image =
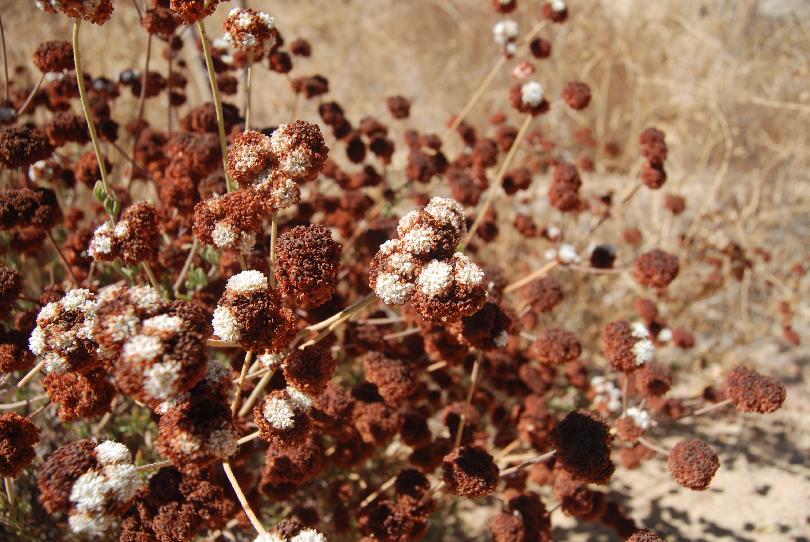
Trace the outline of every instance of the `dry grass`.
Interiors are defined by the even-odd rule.
[[[600,144],[594,153],[596,172],[584,175],[586,194],[623,193],[632,182],[638,151],[636,139],[641,129],[652,124],[667,132],[669,181],[661,192],[642,191],[619,218],[600,229],[595,241],[617,243],[623,226],[637,226],[646,232],[643,248],[659,246],[678,253],[685,269],[664,311],[671,324],[695,331],[699,346],[689,354],[673,353],[663,360],[682,368],[680,392],[694,394],[733,363],[748,361],[790,382],[787,406],[764,424],[741,418],[741,423],[712,429],[705,437],[721,443],[723,467],[713,490],[703,495],[672,493],[661,463],[653,462],[637,473],[621,472],[617,479],[637,522],[678,539],[721,540],[733,535],[738,540],[799,540],[807,525],[800,503],[808,501],[810,471],[800,458],[810,445],[806,429],[810,349],[789,347],[783,338],[777,302],[789,301],[795,313],[794,330],[806,339],[810,328],[807,279],[790,272],[792,263],[809,265],[810,227],[810,9],[805,2],[741,0],[714,1],[672,0],[660,2],[569,0],[574,14],[568,24],[542,30],[555,44],[552,60],[539,62],[538,77],[555,97],[566,80],[579,79],[591,84],[595,100],[583,114],[571,114],[560,108],[535,122],[535,127],[558,143],[561,155],[574,160],[573,130],[589,125]],[[385,97],[396,93],[414,101],[409,126],[440,133],[451,115],[458,111],[496,60],[490,29],[496,18],[485,1],[461,0],[281,0],[248,4],[271,12],[286,38],[305,37],[313,43],[314,56],[295,65],[297,75],[320,73],[330,78],[331,96],[343,105],[353,122],[367,115],[385,116]],[[643,293],[627,277],[574,276],[566,278],[566,293],[573,297],[557,320],[579,331],[595,346],[596,321],[629,312],[633,298]],[[111,24],[83,31],[87,70],[112,76],[125,67],[140,66],[145,39],[130,3],[122,1]],[[41,39],[69,39],[69,21],[19,8],[19,0],[0,1],[12,65],[30,65],[30,53]],[[510,223],[515,210],[531,210],[541,224],[561,225],[573,238],[587,227],[588,218],[564,219],[545,203],[546,178],[540,178],[519,203],[498,202],[502,236],[514,236]],[[259,69],[254,80],[255,124],[276,124],[289,118],[292,97],[284,77]],[[730,277],[728,259],[724,263],[725,289],[696,291],[709,269],[701,259],[707,248],[722,249],[731,242],[739,244],[754,264],[740,282]],[[517,239],[484,248],[484,260],[511,262],[513,277],[537,266],[547,245]],[[506,111],[507,69],[470,116],[481,127],[491,112]],[[686,196],[687,212],[674,219],[662,208],[663,192]],[[208,97],[203,71],[192,71],[191,104]],[[524,32],[535,19],[536,2],[524,0],[517,18]],[[163,104],[147,103],[147,117],[164,123]],[[607,539],[608,533],[579,527],[581,539]],[[302,103],[298,108],[301,118],[317,120],[316,106]],[[405,152],[399,152],[389,173],[396,180],[402,173]],[[603,153],[603,143],[618,143],[622,152],[612,159]],[[472,513],[465,529],[480,528],[487,515]],[[224,8],[208,24],[211,35],[218,35]],[[628,262],[635,255],[626,249],[619,252],[619,262]],[[156,69],[165,70],[165,60],[159,58]],[[683,307],[679,299],[697,299]],[[115,115],[126,120],[126,107]],[[438,181],[431,191],[445,191]],[[558,512],[554,521],[567,525]]]

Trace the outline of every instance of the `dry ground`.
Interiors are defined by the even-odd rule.
[[[750,257],[757,247],[770,251],[769,263],[759,256],[742,282],[730,280],[726,290],[708,294],[679,312],[675,301],[665,307],[679,326],[695,330],[699,346],[689,353],[672,353],[666,360],[681,370],[679,392],[692,396],[734,362],[747,361],[789,383],[786,408],[768,418],[742,416],[659,432],[666,445],[693,431],[717,445],[723,465],[710,491],[696,495],[672,484],[661,461],[653,461],[633,473],[620,469],[609,490],[620,495],[638,524],[657,529],[670,540],[800,541],[810,537],[810,480],[808,418],[810,414],[810,372],[808,280],[787,273],[789,265],[810,257],[810,3],[801,0],[619,1],[569,0],[573,15],[568,24],[541,31],[554,42],[554,59],[540,64],[538,77],[555,96],[564,82],[575,77],[591,84],[596,97],[584,115],[551,114],[537,125],[564,148],[578,125],[590,125],[599,141],[619,143],[622,154],[610,160],[599,151],[596,172],[585,175],[585,191],[596,195],[610,189],[622,191],[637,164],[636,134],[649,124],[665,129],[670,149],[668,191],[687,197],[687,212],[675,220],[666,219],[659,194],[641,193],[621,219],[647,231],[646,246],[663,245],[687,260],[684,283],[705,273],[705,268],[688,266],[689,252],[678,246],[677,235],[686,231],[717,247],[737,241]],[[280,0],[249,2],[272,13],[286,38],[305,37],[313,43],[314,55],[296,68],[296,74],[322,73],[330,79],[333,97],[342,103],[352,119],[384,112],[384,96],[401,94],[413,99],[413,116],[407,123],[424,131],[441,131],[449,116],[461,107],[496,58],[489,28],[496,19],[485,0]],[[130,3],[122,0],[112,23],[100,28],[84,27],[87,69],[112,76],[123,68],[141,64],[144,39]],[[12,63],[26,63],[39,40],[69,37],[67,21],[32,13],[27,1],[0,1]],[[579,329],[593,319],[627,312],[634,287],[610,278],[588,279],[592,285],[557,319]],[[273,124],[289,116],[290,96],[284,79],[259,69],[255,83],[256,124]],[[611,534],[554,513],[560,540],[611,540]],[[487,92],[471,118],[481,121],[491,112],[505,109],[506,70],[500,81]],[[783,340],[777,304],[780,300],[793,302],[794,328],[806,343],[796,348]],[[507,258],[517,270],[531,267],[541,256],[543,248],[526,246],[527,257],[516,260],[512,248],[488,248],[485,256]],[[524,32],[536,21],[537,0],[520,0],[519,21]],[[466,533],[479,533],[490,513],[479,510],[464,513]],[[570,227],[540,203],[526,204],[544,221]],[[207,95],[203,79],[189,92],[193,103]],[[605,227],[600,234],[600,241],[616,240],[620,227]],[[300,116],[316,120],[315,107],[301,103]],[[148,116],[161,120],[162,104],[149,104]],[[397,175],[404,157],[399,154],[390,174]],[[452,539],[483,540],[483,535],[458,535]],[[502,205],[505,232],[511,210]],[[543,195],[545,181],[535,182],[536,194]],[[214,36],[225,8],[209,30]]]

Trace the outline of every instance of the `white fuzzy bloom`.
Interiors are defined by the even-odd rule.
[[[543,85],[535,81],[528,81],[521,86],[521,100],[524,105],[534,108],[540,105],[544,99],[544,90]]]
[[[98,259],[104,255],[109,255],[112,251],[112,241],[113,231],[109,224],[106,222],[98,227],[95,231],[88,247],[88,252],[93,259]]]
[[[418,210],[412,210],[404,215],[398,222],[397,231],[398,234],[401,235],[408,230],[412,229],[420,220],[420,215]],[[395,240],[390,242],[396,242]]]
[[[105,466],[103,472],[107,479],[107,486],[109,497],[118,502],[125,503],[134,498],[141,485],[141,480],[133,464],[116,464]]]
[[[238,25],[242,27],[242,28],[246,28],[250,26],[253,20],[251,13],[246,10],[242,10],[242,11],[238,13]],[[235,14],[229,14],[232,15],[237,15]]]
[[[255,291],[266,290],[268,286],[268,279],[262,272],[255,270],[247,270],[239,273],[231,277],[228,281],[226,286],[226,290],[238,293],[250,293]]]
[[[404,282],[399,275],[387,273],[381,273],[377,276],[374,290],[376,295],[387,305],[399,305],[405,303],[409,296],[414,286],[410,283]]]
[[[477,286],[482,284],[485,278],[485,274],[481,268],[467,257],[460,253],[456,253],[453,257],[456,261],[456,266],[455,279],[461,284],[472,286]]]
[[[82,512],[88,512],[98,510],[103,506],[106,500],[106,494],[108,489],[106,477],[95,470],[89,470],[83,474],[73,483],[70,495],[70,501],[74,504],[77,511]]]
[[[396,252],[391,254],[387,261],[392,270],[397,274],[407,276],[411,274],[415,269],[413,256],[407,252]]]
[[[285,358],[284,354],[280,353],[266,352],[257,356],[257,360],[263,368],[275,368],[281,366]]]
[[[150,332],[159,335],[164,338],[168,338],[178,333],[183,329],[184,321],[181,317],[164,314],[143,320],[143,332]]]
[[[378,251],[382,256],[394,254],[401,248],[401,240],[396,239],[386,241],[379,247]]]
[[[546,234],[549,239],[554,240],[560,237],[561,231],[559,227],[555,226],[551,225],[553,226],[548,226],[546,229]]]
[[[123,350],[123,358],[130,362],[139,362],[153,360],[162,354],[163,350],[163,344],[159,337],[148,335],[137,335],[125,343]]]
[[[430,297],[435,297],[445,293],[449,289],[453,282],[453,266],[445,262],[438,260],[432,260],[421,271],[417,280],[417,283],[423,293]]]
[[[115,225],[114,232],[114,236],[119,239],[126,237],[129,233],[129,225],[128,221],[122,221]]]
[[[640,339],[647,339],[649,336],[649,331],[647,327],[641,322],[634,322],[631,326],[631,332],[633,337]]]
[[[658,334],[657,338],[659,342],[665,343],[671,341],[673,337],[673,334],[670,328],[667,327],[662,329]]]
[[[124,342],[137,333],[140,324],[140,320],[137,316],[130,314],[115,315],[108,320],[105,330],[115,342]]]
[[[312,408],[312,399],[307,395],[301,391],[293,387],[288,385],[285,391],[293,407],[297,410],[307,412]]]
[[[559,248],[558,257],[561,263],[567,264],[576,263],[580,262],[580,257],[577,252],[575,246],[568,244],[562,244]]]
[[[497,347],[502,348],[506,347],[508,343],[509,337],[508,333],[506,331],[502,331],[495,337],[494,342]]]
[[[262,412],[265,419],[274,429],[285,430],[294,427],[295,423],[294,419],[295,411],[289,401],[284,398],[274,397],[266,401],[263,407]]]
[[[220,248],[231,247],[237,242],[239,232],[231,225],[224,221],[218,221],[215,225],[211,233],[211,238],[215,245]]]
[[[152,398],[159,401],[166,400],[176,393],[175,385],[180,378],[182,366],[178,361],[170,359],[161,363],[154,364],[144,371],[143,390]]]
[[[239,340],[240,332],[238,320],[231,309],[227,307],[217,307],[213,314],[212,323],[214,334],[221,338],[222,340],[234,342]]]
[[[281,165],[281,168],[289,175],[295,177],[305,174],[312,167],[312,160],[310,155],[305,148],[294,148],[285,155],[284,160]]]
[[[212,451],[217,457],[226,458],[232,455],[237,451],[238,447],[237,441],[238,437],[234,429],[230,427],[226,427],[212,431],[207,440],[208,449]]]
[[[565,0],[551,0],[550,5],[552,10],[559,13],[565,11],[567,8]]]
[[[433,248],[435,232],[429,225],[412,229],[402,237],[403,248],[407,251],[416,254],[425,254]]]
[[[83,533],[92,534],[100,534],[106,531],[112,525],[112,518],[106,515],[99,513],[75,513],[68,516],[68,524],[73,532],[79,534]]]
[[[159,292],[150,286],[137,286],[139,287],[134,287],[129,290],[129,299],[139,308],[146,310],[156,310],[162,303],[162,298]]]
[[[450,224],[457,230],[462,232],[466,230],[465,215],[463,208],[458,202],[450,198],[437,197],[433,197],[425,207],[424,211],[432,217],[445,224]]]
[[[290,207],[296,204],[299,198],[300,193],[297,184],[291,179],[287,178],[283,180],[281,185],[273,190],[271,196],[274,207],[281,209]]]
[[[172,443],[173,447],[184,454],[191,454],[201,449],[202,443],[198,437],[190,433],[182,431],[177,433]]]
[[[29,350],[35,355],[39,356],[44,352],[46,347],[44,333],[42,327],[36,326],[33,331],[29,338],[28,345],[29,343]]]
[[[132,458],[131,454],[126,446],[117,442],[108,440],[100,443],[96,446],[94,451],[97,459],[102,465],[107,465],[132,462]]]
[[[638,341],[634,344],[632,349],[635,357],[636,365],[639,366],[643,365],[652,361],[655,350],[654,344],[648,339],[643,339]]]
[[[611,381],[606,380],[603,376],[596,376],[591,379],[590,383],[595,393],[594,405],[605,405],[609,412],[615,412],[622,408],[621,393],[617,386]]]
[[[289,133],[289,125],[285,123],[279,125],[277,129],[271,134],[271,147],[274,152],[279,155],[287,153],[292,147],[293,141]]]
[[[326,536],[313,529],[304,529],[290,539],[290,542],[327,542]]]
[[[47,375],[53,373],[58,374],[63,374],[71,368],[68,360],[54,352],[47,352],[42,358],[44,361],[44,370]]]
[[[648,411],[647,411],[635,406],[627,408],[626,415],[633,419],[634,423],[641,429],[645,430],[649,429],[651,423],[651,419]]]
[[[496,44],[501,45],[505,45],[509,42],[517,39],[519,32],[519,25],[515,20],[508,19],[497,21],[493,27],[493,37]]]

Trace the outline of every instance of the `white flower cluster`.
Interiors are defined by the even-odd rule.
[[[649,338],[650,334],[646,326],[640,322],[636,322],[632,324],[632,334],[634,338],[638,339],[633,346],[633,352],[637,366],[641,366],[652,361],[655,351],[655,347],[653,343]]]
[[[153,316],[143,321],[140,333],[129,339],[124,345],[120,362],[143,370],[143,390],[147,398],[157,401],[163,401],[175,395],[180,391],[177,386],[180,382],[182,374],[182,363],[173,357],[172,349],[166,343],[175,339],[187,327],[185,321],[178,316],[164,315]]]
[[[231,307],[221,305],[216,308],[213,314],[212,324],[214,333],[224,341],[238,341],[241,335],[239,323],[235,313]],[[249,294],[256,291],[266,290],[268,287],[268,279],[264,274],[256,270],[248,270],[237,274],[231,277],[226,284],[226,292],[232,292],[238,294]]]
[[[528,81],[521,86],[521,100],[524,105],[533,108],[537,107],[542,103],[545,98],[544,88],[542,84],[536,81]]]
[[[465,217],[463,209],[459,203],[449,198],[433,197],[423,210],[410,211],[400,219],[397,230],[399,237],[380,246],[377,258],[383,270],[377,274],[374,284],[374,292],[384,303],[394,305],[405,303],[415,287],[419,287],[424,294],[432,297],[440,295],[448,291],[455,281],[461,284],[472,285],[479,285],[483,283],[484,273],[477,265],[461,253],[454,254],[452,258],[444,260],[433,259],[422,265],[419,259],[434,249],[438,233],[432,225],[423,221],[424,212],[441,227],[451,227],[460,239],[466,231]]]
[[[84,473],[74,482],[71,488],[70,499],[72,508],[68,523],[74,533],[100,534],[110,527],[115,520],[115,516],[109,513],[111,508],[118,508],[132,500],[143,484],[132,462],[131,454],[124,445],[111,441],[104,441],[96,446],[94,451],[99,466]]]
[[[274,533],[263,533],[256,537],[253,542],[327,542],[326,537],[321,533],[313,529],[306,528],[300,531],[294,536],[290,538],[284,538]]]
[[[550,5],[552,10],[558,13],[564,12],[567,8],[565,0],[551,0]]]
[[[577,252],[576,248],[572,245],[568,244],[561,244],[558,249],[551,248],[545,251],[544,255],[547,260],[557,260],[563,264],[575,264],[581,262],[581,258]]]
[[[636,426],[646,431],[650,427],[651,423],[651,418],[648,411],[635,406],[627,408],[626,415],[632,419]]]
[[[221,39],[232,47],[248,50],[254,48],[259,45],[265,48],[271,48],[275,43],[275,39],[262,40],[261,44],[254,33],[261,30],[263,34],[271,32],[274,28],[274,19],[268,13],[252,11],[238,7],[232,9],[229,13],[225,23],[226,27],[230,26],[236,31],[232,32],[226,31]]]
[[[244,254],[250,252],[255,244],[256,238],[256,234],[253,232],[240,231],[224,219],[215,223],[211,236],[215,246],[219,248],[228,248],[235,249]]]
[[[519,26],[516,21],[509,19],[497,21],[493,27],[493,37],[496,44],[502,46],[505,54],[512,57],[517,51],[517,39],[519,35]]]
[[[67,292],[63,298],[57,302],[50,302],[41,309],[37,317],[37,324],[29,338],[29,349],[41,361],[45,361],[44,368],[46,372],[63,373],[70,369],[69,356],[81,346],[80,340],[92,341],[98,354],[103,354],[93,340],[92,332],[96,316],[97,301],[93,293],[85,289],[74,289]]]
[[[602,376],[596,376],[591,379],[590,383],[591,387],[595,394],[593,401],[594,406],[597,407],[604,405],[609,412],[617,412],[622,408],[621,393],[617,386],[611,381]]]
[[[308,413],[312,406],[312,399],[304,393],[297,389],[288,385],[285,389],[282,396],[278,396],[268,397],[265,401],[262,409],[262,413],[266,421],[274,428],[280,430],[292,429],[295,425],[295,417],[296,413]]]

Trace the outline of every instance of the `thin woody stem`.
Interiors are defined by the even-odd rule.
[[[241,445],[259,438],[260,434],[259,430],[249,434],[239,439],[237,442],[238,445]]]
[[[48,394],[42,394],[27,399],[14,402],[10,403],[6,403],[0,404],[0,410],[9,410],[30,405],[33,403],[49,398]]]
[[[248,369],[251,363],[253,352],[249,349],[246,353],[241,371],[234,398],[231,407],[232,417],[236,417],[241,396],[241,391],[244,384]]]
[[[276,249],[276,245],[278,234],[278,225],[277,214],[274,212],[271,218],[270,257],[270,262],[271,270],[269,279],[271,287],[275,287],[276,280],[275,279]]]
[[[9,76],[8,63],[6,45],[3,23],[2,22],[2,17],[0,17],[0,41],[2,41],[3,56],[4,76],[4,88],[5,103],[9,103],[9,95],[10,91],[9,87],[10,83]]]
[[[267,532],[256,515],[248,502],[246,497],[241,488],[231,468],[230,464],[227,461],[222,463],[223,468],[230,483],[242,507],[255,530],[261,535]]]
[[[526,115],[525,119],[518,132],[514,141],[502,163],[501,166],[471,227],[458,250],[462,252],[474,237],[477,230],[493,202],[497,196],[502,181],[511,163],[514,158],[521,143],[527,132],[533,118],[532,115]]]
[[[669,455],[669,451],[655,444],[648,440],[644,437],[640,437],[636,440],[640,443],[646,447],[662,455],[667,456]]]
[[[157,279],[149,263],[143,260],[142,267],[146,274],[151,285],[162,297],[166,298],[164,290],[162,286]]]
[[[483,356],[483,351],[479,351],[476,356],[473,366],[471,375],[471,379],[466,399],[455,438],[454,447],[459,447],[462,439],[468,413],[477,385],[480,372],[480,366]]]
[[[551,458],[556,454],[556,450],[552,450],[534,458],[525,461],[515,466],[505,469],[500,472],[501,477],[510,475],[521,470],[525,468],[547,460]]]
[[[142,75],[141,88],[135,125],[137,126],[141,121],[143,117],[147,90],[148,76],[151,57],[152,43],[152,34],[149,32],[147,43],[144,71]],[[133,160],[130,170],[128,183],[131,184],[134,179],[136,168]],[[137,149],[138,137],[134,136],[133,138],[131,155],[134,156]]]
[[[45,229],[45,234],[50,243],[55,251],[58,255],[66,271],[70,277],[73,283],[78,287],[80,283],[74,273],[71,266],[62,252],[59,246],[55,241],[52,236],[49,230]]]
[[[189,270],[194,257],[195,256],[199,246],[199,242],[195,235],[193,239],[192,246],[182,268],[180,273],[175,281],[173,285],[173,293],[176,298],[185,278]]]
[[[211,87],[215,109],[217,117],[218,129],[224,173],[226,180],[226,188],[229,193],[233,190],[232,183],[227,170],[227,141],[225,131],[223,110],[221,97],[215,72],[211,52],[211,48],[206,31],[204,21],[200,20],[197,24],[199,31]]]
[[[558,260],[553,260],[553,261],[546,263],[543,267],[516,281],[509,284],[504,288],[503,293],[509,293],[519,289],[533,281],[543,277],[560,264]]]
[[[444,137],[457,129],[486,91],[504,65],[506,61],[505,55],[501,54],[496,62],[488,73],[481,82],[465,105],[459,113],[447,127],[443,135]]]
[[[248,50],[248,61],[246,71],[246,89],[245,120],[245,131],[250,130],[251,120],[251,94],[252,86],[253,66],[254,52],[252,48]]]
[[[24,103],[20,107],[16,114],[18,117],[22,115],[30,104],[37,93],[40,89],[45,79],[45,74],[43,73],[37,83],[27,97]]]
[[[165,460],[153,463],[138,466],[134,467],[137,472],[142,472],[154,470],[157,470],[163,467],[171,465],[171,460]]]
[[[101,177],[101,181],[105,191],[108,195],[112,196],[111,188],[107,176],[106,164],[101,149],[99,139],[89,106],[81,63],[79,41],[80,27],[81,19],[75,19],[73,29],[73,48],[75,69],[77,77],[77,81],[82,107],[87,123],[99,167]],[[110,221],[115,223],[115,217],[110,216]]]
[[[239,410],[238,413],[238,417],[243,417],[249,412],[271,380],[275,373],[275,371],[270,370],[264,374],[251,392],[248,398]]]
[[[17,383],[17,388],[20,389],[26,386],[43,368],[45,364],[45,360],[41,360]]]

